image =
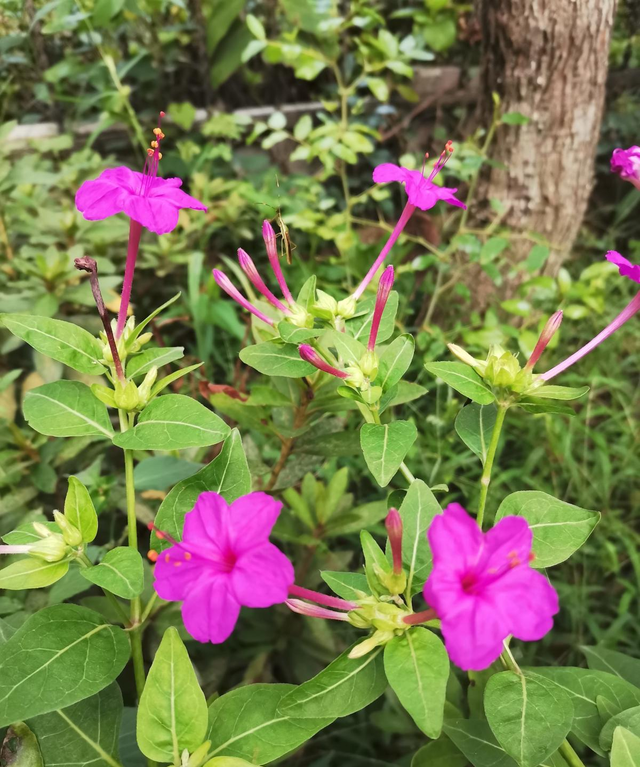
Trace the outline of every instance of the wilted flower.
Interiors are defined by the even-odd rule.
[[[613,151],[610,163],[611,171],[620,175],[623,179],[631,182],[635,186],[640,189],[640,147],[636,146],[632,146],[627,149],[618,148]]]
[[[131,218],[127,257],[116,336],[120,338],[126,319],[142,226],[159,235],[172,231],[178,223],[179,211],[183,208],[207,211],[206,206],[180,189],[183,180],[176,178],[163,179],[157,176],[161,156],[160,145],[164,135],[160,126],[164,112],[160,112],[159,124],[154,130],[154,139],[147,151],[147,156],[142,173],[135,172],[124,166],[104,170],[97,179],[85,181],[76,192],[75,204],[86,220],[100,220],[122,212]]]
[[[506,517],[484,535],[476,523],[458,503],[449,505],[430,525],[428,537],[433,556],[433,570],[424,587],[424,596],[439,618],[447,650],[453,662],[464,670],[483,670],[498,658],[503,649],[503,641],[510,635],[525,641],[539,640],[552,628],[553,618],[559,609],[557,594],[545,577],[530,566],[532,541],[532,534],[528,524],[522,517]]]
[[[183,602],[182,613],[185,628],[197,641],[217,643],[225,641],[234,629],[241,607],[263,608],[285,602],[294,579],[293,566],[284,554],[268,540],[283,505],[264,493],[256,492],[243,496],[230,505],[216,492],[204,492],[199,496],[193,509],[186,514],[182,538],[179,543],[161,531],[157,531],[158,537],[168,540],[173,544],[158,557],[154,572],[154,588],[162,599]]]

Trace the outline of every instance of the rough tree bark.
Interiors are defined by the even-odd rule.
[[[547,273],[555,274],[570,250],[583,219],[592,185],[595,151],[599,135],[607,74],[610,38],[617,0],[478,0],[478,16],[482,30],[483,54],[481,77],[480,119],[487,126],[491,120],[494,91],[500,96],[504,112],[517,111],[530,118],[528,125],[499,127],[491,152],[491,157],[506,168],[487,167],[478,187],[476,216],[482,216],[481,204],[493,197],[509,208],[503,223],[520,231],[535,231],[545,236],[554,247],[546,268]],[[530,245],[511,250],[511,261],[516,263],[526,257]]]

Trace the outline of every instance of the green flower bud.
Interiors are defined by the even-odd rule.
[[[365,387],[361,392],[362,398],[365,403],[369,405],[375,405],[380,399],[382,395],[382,388],[379,386],[371,386],[369,387]]]
[[[332,320],[338,312],[338,303],[332,296],[325,292],[318,289],[316,302],[313,306],[313,313],[322,319],[328,320]]]
[[[457,357],[460,361],[476,370],[483,377],[488,363],[473,357],[461,347],[454,344],[448,344],[448,347],[452,354]]]
[[[386,644],[395,637],[395,633],[392,631],[377,631],[368,638],[354,647],[350,652],[348,657],[354,659],[362,657],[370,652],[379,646]]]
[[[387,589],[390,594],[396,595],[401,594],[405,591],[407,581],[406,574],[403,572],[396,574],[392,572],[390,573],[381,573],[375,572],[382,585]]]
[[[143,333],[137,338],[129,345],[127,350],[130,355],[137,352],[153,338],[153,334],[150,332],[146,332],[148,333]]]
[[[54,534],[54,533],[41,523],[37,522],[33,522],[33,528],[37,535],[41,538],[46,538]]]
[[[186,767],[201,767],[202,764],[207,756],[211,745],[211,741],[206,741],[193,752],[186,762]]]
[[[359,367],[352,365],[346,367],[346,372],[350,375],[345,380],[346,383],[356,389],[364,390],[369,388],[369,382],[367,378]]]
[[[57,562],[62,560],[68,555],[68,547],[62,536],[54,533],[30,546],[29,555],[43,560],[49,562]]]
[[[114,391],[106,386],[99,384],[92,384],[90,388],[95,396],[102,402],[109,407],[113,408],[117,408]]]
[[[515,383],[516,379],[521,371],[521,368],[516,358],[512,353],[504,351],[501,347],[497,347],[495,350],[491,350],[487,361],[487,365],[484,378],[496,387],[505,388],[510,388]]]
[[[349,319],[353,317],[356,311],[356,307],[357,303],[356,299],[351,296],[338,302],[337,310],[337,314],[345,319]]]
[[[143,407],[147,405],[150,398],[152,387],[156,380],[158,371],[157,367],[153,366],[147,373],[143,381],[138,388],[139,407]]]
[[[360,368],[363,374],[372,381],[376,378],[378,371],[379,360],[375,351],[369,350],[365,352],[360,361]]]
[[[292,324],[298,327],[305,328],[313,328],[313,316],[302,307],[297,304],[292,305],[290,308],[290,315],[288,315],[287,320]]]
[[[115,386],[115,390],[114,394],[116,404],[118,408],[127,411],[132,411],[138,408],[139,404],[139,396],[137,387],[133,381],[127,381],[124,387],[117,379]]]
[[[72,524],[68,520],[65,515],[56,510],[53,513],[54,519],[61,531],[64,540],[70,547],[78,547],[83,541],[81,532]]]

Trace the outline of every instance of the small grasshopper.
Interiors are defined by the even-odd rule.
[[[280,245],[280,257],[286,257],[287,264],[291,266],[293,252],[296,248],[296,246],[291,239],[288,228],[282,216],[280,207],[276,208],[267,203],[261,203],[277,211],[275,218],[273,219],[271,223],[276,222],[279,229]],[[276,175],[276,185],[279,189],[279,181]]]

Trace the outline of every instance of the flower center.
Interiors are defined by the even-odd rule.
[[[162,153],[159,151],[161,142],[166,136],[162,131],[161,126],[162,118],[165,117],[165,112],[161,111],[159,115],[158,123],[157,127],[153,129],[154,138],[150,143],[150,147],[147,148],[147,157],[142,171],[143,177],[138,195],[147,196],[157,176],[159,163],[162,158]]]
[[[477,575],[472,571],[468,572],[462,577],[461,584],[463,591],[468,594],[474,594],[478,583]]]

